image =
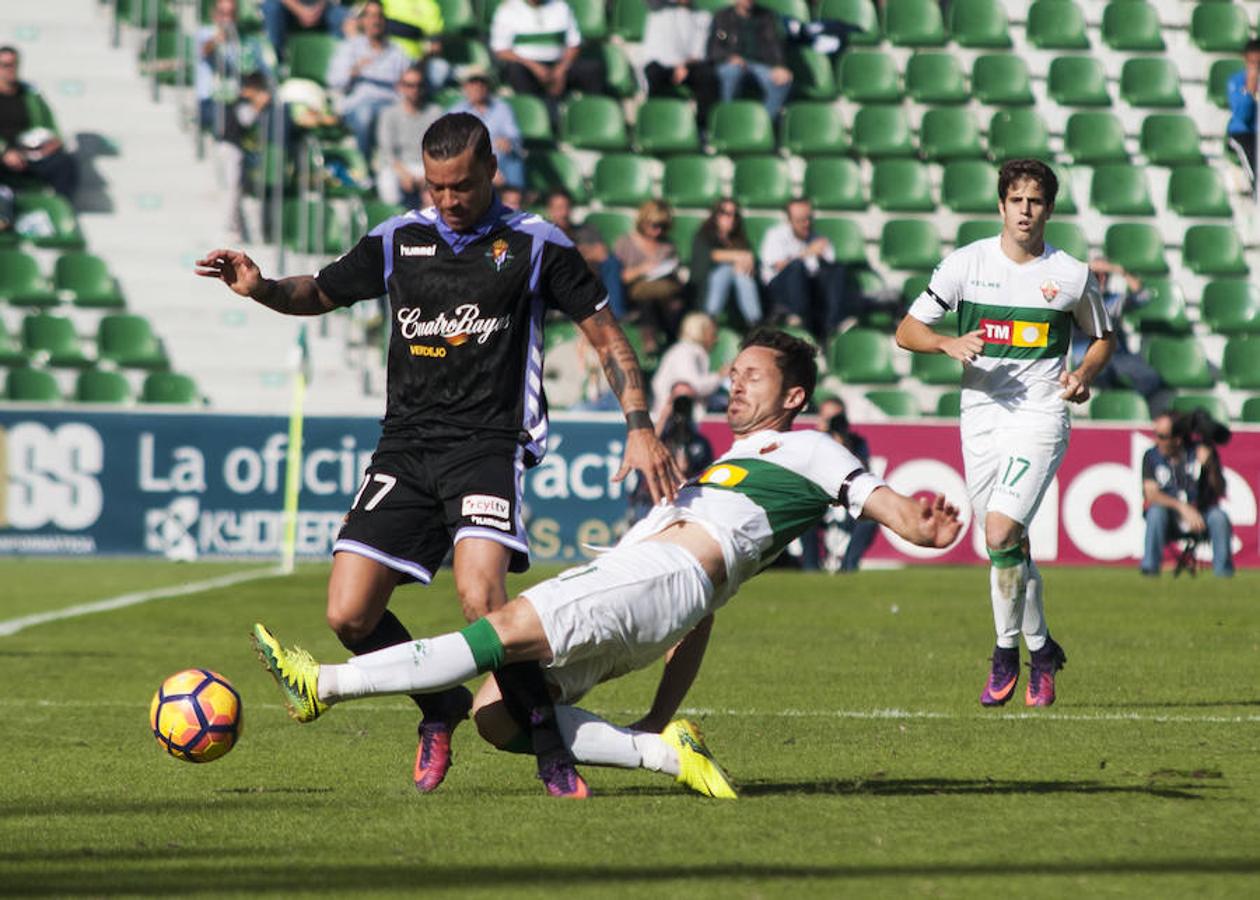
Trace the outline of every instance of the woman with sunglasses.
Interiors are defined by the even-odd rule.
[[[639,208],[634,231],[621,236],[614,245],[614,253],[623,265],[622,277],[627,287],[627,297],[633,314],[637,314],[646,352],[650,354],[657,350],[659,333],[671,343],[675,340],[683,310],[683,285],[678,276],[679,259],[676,247],[667,237],[673,220],[669,205],[659,200],[648,200]]]
[[[699,229],[693,244],[690,270],[691,282],[704,311],[715,319],[723,312],[733,292],[745,325],[749,327],[756,325],[762,318],[758,284],[755,276],[756,260],[745,231],[741,211],[734,200],[724,199],[715,204],[709,216]]]

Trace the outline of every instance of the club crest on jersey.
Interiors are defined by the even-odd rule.
[[[719,464],[710,467],[699,477],[699,483],[725,487],[732,487],[743,481],[749,475],[748,470],[732,464]]]
[[[1046,302],[1052,302],[1057,296],[1060,291],[1060,287],[1054,280],[1048,279],[1040,286],[1040,290]]]
[[[491,261],[497,272],[501,272],[504,266],[514,258],[508,251],[510,246],[507,241],[503,239],[497,239],[493,243],[486,255]]]

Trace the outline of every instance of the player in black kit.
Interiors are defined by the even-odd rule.
[[[398,583],[429,581],[453,544],[453,574],[465,617],[471,622],[506,603],[505,573],[525,570],[530,562],[521,509],[524,471],[540,461],[547,447],[547,418],[542,386],[543,314],[551,306],[573,317],[598,353],[607,377],[626,414],[628,433],[619,480],[636,468],[656,499],[672,499],[682,477],[651,426],[645,384],[635,354],[608,307],[606,294],[564,233],[537,216],[501,205],[491,186],[497,167],[485,125],[469,114],[449,114],[430,126],[422,141],[426,178],[435,206],[388,219],[316,275],[267,280],[248,255],[218,248],[197,261],[197,275],[220,279],[233,291],[287,315],[317,315],[388,292],[391,310],[386,412],[379,444],[336,543],[328,589],[327,620],[344,645],[357,655],[410,640],[409,632],[386,606]],[[548,695],[536,663],[496,674],[507,709],[531,731],[540,776],[553,796],[584,796],[587,790],[556,734]],[[414,773],[417,790],[432,791],[450,768],[450,733],[470,712],[471,694],[464,688],[415,698],[423,713]]]

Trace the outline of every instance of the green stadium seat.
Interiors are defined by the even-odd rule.
[[[922,154],[927,160],[937,162],[965,159],[982,159],[986,155],[981,143],[980,129],[973,113],[968,109],[961,107],[944,107],[926,110],[920,125],[920,147]]]
[[[791,46],[787,55],[788,67],[793,74],[792,97],[803,100],[830,101],[837,96],[838,90],[832,60],[826,55],[807,47]]]
[[[975,48],[1010,48],[1012,44],[1009,32],[1006,10],[1000,0],[953,0],[949,7],[950,32],[953,40],[962,47]]]
[[[125,314],[110,314],[101,318],[98,328],[97,343],[100,357],[122,367],[155,370],[166,370],[170,362],[160,341],[154,333],[148,320],[144,316]]]
[[[1160,334],[1185,335],[1190,333],[1191,325],[1186,312],[1187,306],[1183,290],[1175,281],[1167,277],[1158,276],[1145,278],[1144,285],[1149,294],[1149,299],[1144,305],[1128,312],[1124,317],[1129,326],[1144,334]]]
[[[93,369],[88,369],[79,373],[76,380],[74,398],[76,402],[85,403],[118,404],[125,403],[131,399],[132,391],[128,380],[122,373]]]
[[[897,103],[902,96],[898,66],[891,55],[875,50],[853,50],[843,54],[838,58],[836,78],[841,92],[848,100],[859,103]]]
[[[620,237],[633,231],[635,227],[635,217],[631,212],[612,210],[601,210],[588,213],[582,224],[593,227],[610,250]]]
[[[1200,163],[1203,158],[1200,146],[1200,135],[1194,119],[1187,115],[1174,113],[1164,114],[1148,114],[1143,121],[1140,134],[1140,145],[1142,154],[1150,164],[1164,166],[1176,166]]]
[[[1065,165],[1050,161],[1048,162],[1058,181],[1058,190],[1055,203],[1055,213],[1064,216],[1076,215],[1079,211],[1072,189],[1072,183],[1069,168]]]
[[[364,199],[363,206],[366,228],[369,230],[389,219],[403,214],[408,211],[404,206],[374,199]]]
[[[782,208],[793,195],[791,176],[785,159],[775,156],[750,156],[736,160],[732,182],[732,192],[738,203],[745,207],[756,208]]]
[[[760,101],[748,100],[735,100],[716,104],[710,114],[709,138],[715,152],[732,155],[775,152],[775,137],[772,123],[764,105]]]
[[[708,215],[675,214],[670,232],[670,238],[676,247],[681,260],[690,260],[695,236]]]
[[[694,153],[701,149],[695,111],[687,101],[671,98],[649,98],[643,102],[639,108],[635,129],[636,145],[641,152],[657,155],[676,153]]]
[[[941,394],[938,398],[935,410],[935,416],[942,418],[959,418],[961,410],[961,391],[950,391]]]
[[[865,392],[866,399],[888,416],[896,418],[917,418],[923,414],[914,395],[907,391],[899,389],[882,389]]]
[[[962,364],[943,353],[914,353],[911,358],[911,375],[926,385],[957,385],[960,381],[962,373]]]
[[[893,45],[910,47],[939,46],[946,44],[946,33],[939,5],[935,0],[885,0],[883,7],[884,33]]]
[[[138,51],[137,58],[144,72],[151,72],[158,83],[165,85],[190,84],[193,79],[193,63],[196,53],[192,36],[172,25],[162,27],[145,35]],[[184,72],[179,71],[182,59]]]
[[[530,152],[526,159],[526,188],[541,195],[555,187],[563,187],[573,198],[575,203],[582,204],[588,200],[588,192],[578,164],[571,155],[557,149],[545,149],[539,148]]]
[[[1173,399],[1171,406],[1172,410],[1181,413],[1188,413],[1198,409],[1204,410],[1217,422],[1228,424],[1231,418],[1224,401],[1220,398],[1210,394],[1192,394],[1179,396]]]
[[[1105,215],[1154,215],[1155,210],[1151,200],[1145,173],[1142,167],[1122,163],[1099,165],[1094,169],[1091,182],[1090,205]]]
[[[31,230],[24,235],[37,247],[61,250],[83,250],[86,243],[72,207],[68,201],[60,195],[26,192],[19,192],[15,199],[15,222],[21,224],[25,218],[29,221]]]
[[[1113,113],[1101,111],[1075,112],[1067,120],[1065,135],[1065,149],[1075,164],[1096,165],[1110,163],[1127,163],[1129,159],[1124,142],[1124,131],[1120,121]]]
[[[594,198],[607,205],[619,206],[637,206],[654,195],[654,188],[657,181],[657,166],[651,160],[635,154],[621,153],[603,155],[596,163],[592,178],[592,193]]]
[[[556,143],[546,102],[540,97],[528,94],[517,94],[503,98],[512,110],[524,142],[528,146],[542,146],[549,147]]]
[[[1131,106],[1149,108],[1179,108],[1185,105],[1180,86],[1180,78],[1176,67],[1170,59],[1163,57],[1129,58],[1121,67],[1120,96]],[[1132,0],[1121,0],[1121,2],[1132,2]]]
[[[1045,123],[1033,108],[1002,109],[995,113],[990,121],[988,140],[989,152],[998,164],[1009,159],[1030,158],[1049,160],[1053,157],[1049,145],[1049,131]]]
[[[1084,231],[1074,223],[1053,219],[1047,223],[1044,237],[1049,244],[1060,249],[1079,260],[1085,261],[1089,260],[1089,246]]]
[[[857,211],[866,210],[867,204],[861,172],[856,162],[848,157],[822,157],[809,159],[805,168],[802,195],[810,198],[817,209]]]
[[[1190,227],[1185,231],[1182,259],[1184,264],[1195,274],[1212,276],[1248,275],[1249,269],[1244,259],[1242,243],[1238,233],[1232,226],[1199,224]]]
[[[1077,5],[1066,0],[1037,0],[1028,9],[1026,28],[1027,39],[1034,48],[1051,50],[1086,49],[1090,47],[1084,15]]]
[[[759,251],[764,237],[767,231],[784,221],[784,217],[780,215],[762,214],[749,214],[744,216],[745,229],[751,247]]]
[[[729,327],[720,326],[717,330],[717,338],[713,347],[710,351],[709,358],[711,368],[716,371],[731,363],[739,353],[742,337],[740,333]]]
[[[143,403],[168,404],[201,404],[203,399],[193,378],[187,375],[173,372],[151,372],[145,377],[139,400]]]
[[[877,330],[857,327],[831,337],[826,349],[827,363],[830,371],[844,383],[871,384],[895,383],[899,378],[892,364],[892,342],[889,336]]]
[[[1048,77],[1047,92],[1054,101],[1065,106],[1108,106],[1112,102],[1107,87],[1106,75],[1101,62],[1093,56],[1060,56],[1051,62]]]
[[[1137,391],[1126,389],[1108,389],[1095,394],[1090,402],[1089,415],[1091,419],[1113,421],[1146,422],[1150,421],[1150,412],[1145,398]]]
[[[967,220],[960,222],[957,230],[955,240],[955,248],[959,248],[980,240],[998,236],[1003,228],[1000,220],[995,218],[985,218],[987,219]]]
[[[798,101],[787,105],[783,113],[782,144],[785,149],[798,156],[811,157],[844,154],[849,151],[849,145],[840,113],[831,103],[813,101]]]
[[[1260,334],[1260,286],[1245,280],[1226,279],[1212,281],[1205,285],[1201,300],[1203,318],[1214,332],[1228,335],[1251,334]]]
[[[635,74],[622,50],[610,41],[589,41],[584,44],[580,52],[580,57],[599,60],[604,66],[608,90],[611,96],[623,99],[633,97],[639,89]]]
[[[1192,217],[1209,217],[1230,218],[1232,213],[1229,197],[1223,180],[1217,170],[1206,164],[1178,166],[1172,170],[1168,190],[1168,207],[1180,215]]]
[[[1233,74],[1244,68],[1243,62],[1238,56],[1228,59],[1220,59],[1213,62],[1209,68],[1208,83],[1208,96],[1215,105],[1223,109],[1228,109],[1227,90],[1227,82]]]
[[[926,166],[918,161],[909,159],[887,159],[876,162],[872,179],[872,200],[875,205],[886,212],[932,212],[937,208],[932,196],[930,177]]]
[[[0,315],[0,367],[17,367],[29,364],[29,357],[19,344],[14,335],[10,333],[3,317]]]
[[[972,64],[972,94],[983,104],[1010,106],[1027,106],[1035,103],[1027,64],[1022,57],[1011,53],[979,55]]]
[[[6,378],[5,395],[8,400],[18,402],[53,403],[60,401],[62,396],[55,377],[49,372],[34,368],[20,367],[10,369]]]
[[[55,262],[53,282],[58,295],[72,301],[76,306],[99,308],[119,308],[125,306],[125,300],[116,280],[110,273],[104,261],[98,257],[88,253],[72,251],[61,255]],[[4,269],[3,263],[0,263],[0,272]]]
[[[1249,424],[1260,424],[1260,396],[1254,396],[1246,399],[1242,405],[1240,417],[1240,421]]]
[[[918,103],[927,104],[945,105],[966,103],[970,97],[963,69],[956,55],[948,52],[932,51],[920,51],[913,54],[906,65],[905,80],[907,94]]]
[[[330,62],[340,41],[339,37],[317,31],[306,31],[291,33],[286,40],[285,53],[288,64],[288,76],[292,78],[303,78],[315,81],[322,86],[327,86],[327,74]]]
[[[911,137],[910,125],[903,110],[897,106],[865,106],[858,110],[854,117],[851,139],[854,150],[860,155],[871,158],[898,157],[912,157],[915,152]]]
[[[587,41],[603,41],[608,35],[608,25],[604,0],[565,0],[573,10],[582,38]]]
[[[1107,228],[1104,239],[1104,255],[1130,272],[1143,276],[1166,275],[1169,270],[1163,252],[1163,241],[1155,226],[1141,223],[1114,223]]]
[[[611,31],[626,41],[636,43],[642,41],[648,10],[645,0],[613,0],[611,15]]]
[[[874,4],[869,0],[820,0],[818,19],[823,20],[834,20],[848,23],[861,29],[848,33],[848,44],[859,46],[878,45],[882,39],[882,32]]]
[[[1130,52],[1135,51],[1163,51],[1165,46],[1157,13],[1153,6],[1141,0],[1114,0],[1104,8],[1101,31],[1102,39],[1111,49]]]
[[[18,249],[2,249],[0,253],[0,301],[17,306],[44,307],[54,306],[60,301],[51,283],[40,271],[38,261],[32,256]]]
[[[1227,384],[1232,388],[1253,390],[1260,389],[1260,336],[1247,335],[1233,337],[1228,340],[1225,347],[1222,364],[1222,375]]]
[[[299,253],[322,255],[337,255],[349,248],[349,237],[342,226],[336,207],[329,201],[320,202],[317,198],[304,201],[294,198],[286,198],[284,202],[283,237],[285,246]]]
[[[852,267],[864,267],[868,265],[864,238],[858,224],[850,218],[824,217],[817,217],[814,226],[818,234],[827,238],[832,243],[837,261]]]
[[[472,33],[476,31],[478,25],[476,13],[473,7],[472,0],[437,0],[442,13],[443,24],[442,35],[450,35]]]
[[[1251,29],[1244,7],[1231,3],[1198,3],[1192,13],[1190,23],[1190,36],[1195,45],[1205,52],[1239,53],[1250,35]]]
[[[721,162],[720,158],[696,154],[669,157],[666,161],[662,181],[663,196],[672,206],[709,208],[724,195],[722,183]]]
[[[931,274],[914,274],[905,278],[902,283],[901,295],[903,306],[908,307],[923,293],[930,284]]]
[[[81,342],[70,319],[65,317],[46,313],[27,315],[22,324],[22,341],[25,351],[34,358],[45,361],[49,366],[71,368],[87,368],[92,366],[92,361],[83,351]]]
[[[563,136],[565,141],[578,148],[605,151],[625,150],[629,143],[624,118],[620,104],[609,96],[589,95],[571,100],[565,107],[563,119]]]
[[[1156,336],[1151,338],[1147,351],[1150,363],[1171,388],[1211,388],[1215,381],[1202,350],[1193,337]]]
[[[809,5],[806,0],[761,0],[760,4],[782,16],[796,19],[800,21],[810,21]]]
[[[930,271],[939,263],[942,257],[940,238],[934,224],[926,219],[895,219],[885,223],[881,231],[880,256],[885,265],[893,269],[904,270]]]
[[[960,213],[989,213],[997,211],[997,170],[990,162],[978,160],[958,160],[945,165],[942,183],[942,201],[950,210]]]

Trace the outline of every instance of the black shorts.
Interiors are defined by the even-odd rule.
[[[523,521],[524,451],[517,443],[499,439],[473,439],[463,444],[438,450],[377,448],[332,550],[363,555],[403,574],[402,582],[418,581],[427,585],[453,545],[470,536],[495,541],[511,549],[510,572],[525,572],[529,566],[529,550]]]

